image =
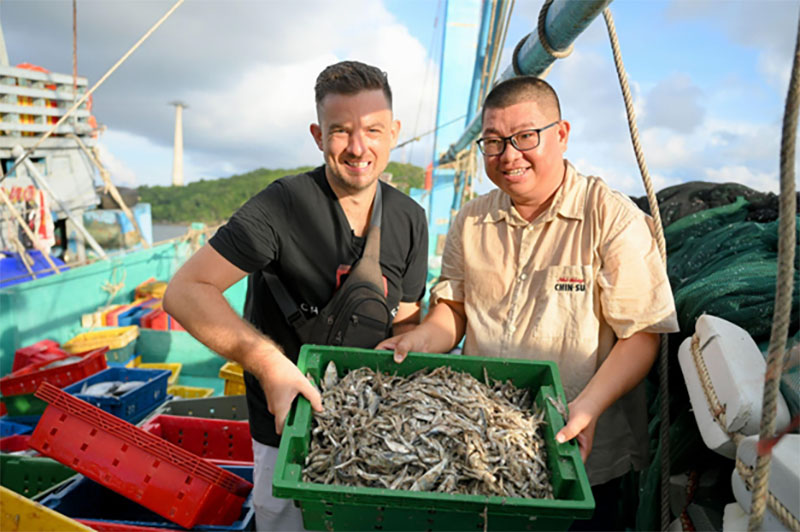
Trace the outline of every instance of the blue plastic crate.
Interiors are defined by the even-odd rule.
[[[27,434],[32,431],[32,427],[28,425],[8,420],[5,416],[0,419],[0,437],[4,437],[19,434]]]
[[[65,392],[100,408],[126,421],[134,423],[164,401],[167,396],[167,381],[171,373],[169,370],[159,370],[117,367],[111,367],[104,370],[64,388]],[[81,394],[84,385],[88,386],[99,383],[112,381],[145,381],[142,385],[118,397],[98,397]]]
[[[38,502],[70,518],[100,521],[130,526],[145,526],[185,530],[177,524],[167,521],[161,516],[131,500],[79,474],[70,482],[57,489]],[[253,530],[255,525],[255,512],[251,493],[243,503],[240,518],[229,526],[211,525],[197,525],[192,530],[215,531]],[[223,466],[223,468],[251,482],[253,478],[253,466]]]

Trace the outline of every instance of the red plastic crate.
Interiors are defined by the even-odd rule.
[[[32,364],[45,361],[51,361],[66,356],[66,352],[60,349],[60,344],[50,339],[45,339],[29,346],[16,349],[12,367],[12,372],[16,371]]]
[[[158,308],[143,316],[140,321],[140,327],[160,330],[167,330],[169,326],[169,317],[163,309]]]
[[[51,457],[97,482],[144,506],[169,520],[187,528],[200,524],[215,525],[229,525],[239,518],[243,502],[253,487],[251,483],[200,458],[191,453],[68,394],[45,382],[35,394],[49,404],[29,441],[30,446],[44,455]]]
[[[45,361],[27,366],[0,379],[0,394],[6,397],[34,393],[41,383],[47,382],[59,387],[63,387],[83,379],[107,367],[105,354],[109,347],[104,347],[81,355],[81,360],[66,365],[45,369],[41,369],[54,361]]]
[[[129,304],[123,304],[108,312],[105,316],[105,326],[118,326],[118,316],[128,310],[133,306]]]
[[[118,523],[107,521],[84,519],[74,519],[78,522],[87,526],[93,530],[100,532],[175,532],[175,529],[168,529],[152,527],[138,526],[125,523]]]
[[[7,453],[22,451],[29,449],[28,440],[29,442],[30,435],[24,435],[17,434],[1,438],[0,439],[0,452]]]
[[[161,414],[150,419],[143,425],[142,429],[184,449],[196,455],[220,465],[253,465],[252,441],[248,421],[238,421],[218,419],[211,419]]]

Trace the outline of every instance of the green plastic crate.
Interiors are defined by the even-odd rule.
[[[20,494],[30,498],[59,483],[78,474],[73,470],[50,458],[40,457],[22,456],[0,453],[0,485]]]
[[[3,398],[9,417],[24,417],[41,416],[48,405],[45,401],[35,397],[33,393],[29,394],[24,394],[13,396]]]
[[[309,530],[557,530],[566,530],[574,520],[591,518],[594,508],[594,500],[577,444],[573,441],[562,444],[555,442],[555,435],[565,424],[548,397],[566,404],[556,363],[549,362],[434,354],[411,353],[402,364],[394,363],[392,352],[350,348],[304,345],[299,355],[298,368],[319,382],[329,361],[335,361],[340,377],[350,370],[365,367],[400,375],[409,375],[421,369],[445,366],[468,373],[483,381],[484,367],[490,378],[512,381],[518,388],[530,388],[538,408],[544,408],[547,423],[544,432],[555,500],[450,494],[329,485],[302,482],[302,469],[309,446],[312,416],[309,402],[301,397],[295,404],[287,417],[274,474],[273,494],[278,497],[295,499],[302,510],[304,527]]]

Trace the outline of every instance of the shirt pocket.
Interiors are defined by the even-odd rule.
[[[531,329],[535,337],[588,338],[598,339],[599,323],[595,311],[595,283],[591,266],[560,266],[549,267],[537,273],[541,281],[531,288],[531,301],[533,309],[531,317]]]

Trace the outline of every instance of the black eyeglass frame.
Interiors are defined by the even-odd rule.
[[[506,137],[486,137],[478,139],[475,141],[482,154],[492,157],[499,156],[503,154],[509,142],[511,143],[513,147],[519,151],[528,151],[537,148],[541,141],[541,132],[558,124],[562,121],[560,119],[540,128],[525,129]],[[519,134],[535,132],[537,136],[537,141],[535,145],[529,148],[520,148],[515,139]],[[484,150],[484,141],[488,139],[497,140],[503,140],[503,147],[499,153],[487,155]]]

